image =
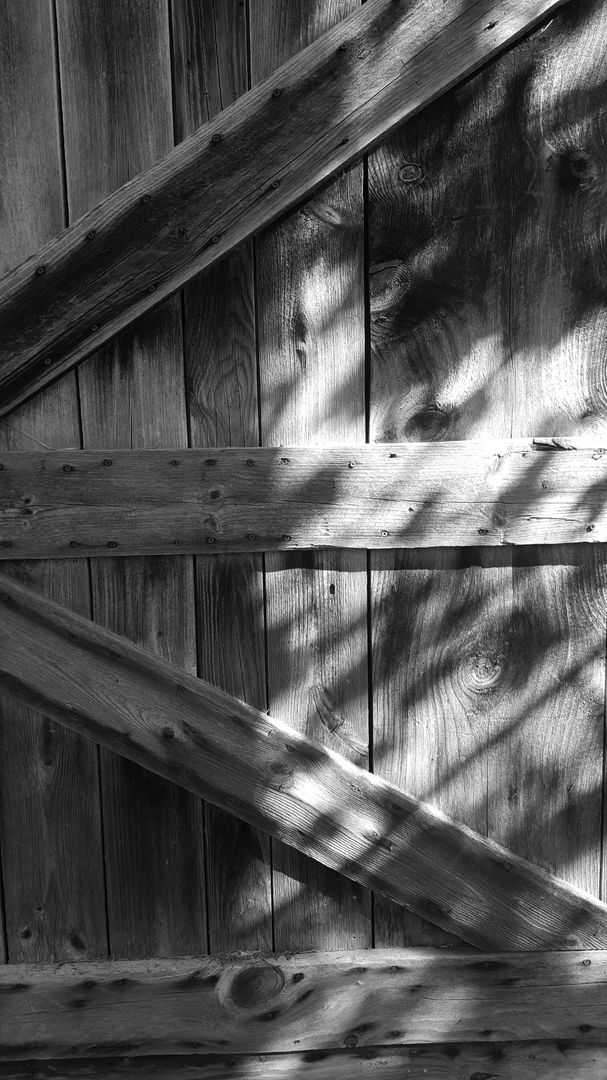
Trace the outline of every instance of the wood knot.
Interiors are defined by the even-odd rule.
[[[285,977],[281,969],[269,964],[247,967],[237,973],[231,984],[228,993],[228,999],[236,1006],[240,1008],[257,1010],[264,1007],[273,999],[282,993],[285,985]]]
[[[461,670],[462,681],[467,690],[476,694],[488,694],[493,693],[503,678],[504,656],[496,651],[478,651],[464,658]]]
[[[371,315],[376,317],[384,315],[399,304],[409,289],[411,280],[409,271],[402,260],[391,260],[371,267],[370,274],[370,303]]]
[[[404,430],[405,438],[409,441],[421,441],[447,439],[450,433],[459,420],[460,411],[456,405],[431,402],[424,406],[407,420]]]

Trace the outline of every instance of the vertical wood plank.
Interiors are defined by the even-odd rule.
[[[583,263],[573,238],[580,205],[568,207],[548,193],[545,163],[554,129],[572,132],[593,112],[566,58],[582,14],[574,4],[566,17],[559,15],[552,25],[407,126],[371,159],[372,437],[379,440],[571,433],[585,428],[573,405],[586,395],[600,402],[599,336],[582,335],[568,303],[572,275],[581,277]],[[598,891],[605,651],[603,553],[576,549],[516,550],[512,567],[507,553],[443,551],[374,557],[374,695],[377,736],[387,744],[397,732],[397,756],[387,755],[388,774],[459,818],[590,891]],[[377,944],[440,943],[444,938],[377,901]],[[559,60],[551,69],[545,50],[566,23]]]
[[[107,955],[104,876],[98,774],[98,752],[92,744],[1,695],[0,700],[0,832],[8,951],[1,957],[5,943],[0,932],[0,957],[14,962],[94,958]],[[18,263],[64,227],[64,198],[61,168],[61,139],[56,80],[54,17],[52,0],[34,0],[26,5],[17,0],[9,0],[0,7],[0,38],[4,54],[0,70],[0,189],[3,197],[0,218],[0,274]],[[75,376],[72,372],[0,423],[0,449],[25,450],[46,446],[56,448],[81,446]],[[66,561],[51,563],[42,561],[8,565],[18,578],[90,617],[90,589],[86,562]]]
[[[265,445],[365,440],[365,396],[363,189],[362,166],[353,167],[296,213],[257,239],[256,254],[262,438]],[[366,558],[363,553],[318,552],[266,557],[269,704],[273,714],[295,717],[302,730],[364,765],[368,759]],[[367,946],[371,944],[370,899],[366,892],[278,844],[274,846],[274,912],[276,948]],[[268,76],[278,65],[356,8],[357,0],[344,3],[328,0],[288,3],[251,0],[251,70],[254,83]]]
[[[603,368],[606,342],[604,245],[606,142],[602,121],[607,14],[604,5],[593,0],[586,4],[573,4],[558,15],[548,28],[517,49],[513,99],[517,153],[516,187],[513,193],[514,221],[510,266],[510,343],[513,373],[513,435],[544,431],[559,435],[605,432],[607,409]],[[527,715],[524,725],[512,730],[504,758],[492,761],[490,826],[493,836],[597,896],[600,888],[605,676],[605,548],[580,546],[516,549],[514,564],[514,601],[529,621],[528,646],[533,663],[533,683],[521,687],[520,699]]]
[[[146,3],[85,0],[77,4],[58,0],[58,19],[66,151],[66,167],[70,216],[74,218],[167,152],[172,144],[172,107],[168,10],[163,0]],[[196,798],[104,751],[101,761],[108,886],[108,913],[112,954],[126,957],[206,951],[203,806]],[[84,446],[107,449],[110,462],[112,447],[187,447],[180,304],[173,298],[81,366],[79,376]],[[193,565],[189,558],[95,560],[92,566],[93,615],[98,622],[117,630],[190,671],[196,671]]]
[[[258,445],[259,437],[256,343],[252,242],[239,247],[209,272],[203,273],[184,290],[184,335],[190,435],[192,446]],[[195,559],[196,572],[199,670],[202,677],[260,709],[266,708],[265,651],[262,563],[261,555],[211,556]],[[172,31],[176,138],[180,140],[247,91],[249,83],[247,6],[244,0],[211,0],[203,5],[193,0],[172,0]],[[206,816],[209,945],[211,952],[273,948],[270,844],[268,837],[223,811],[207,805]]]
[[[370,436],[373,441],[448,439],[510,434],[510,412],[507,328],[508,297],[505,279],[510,242],[509,179],[501,148],[510,131],[510,63],[507,57],[403,127],[369,159],[370,240],[371,366]],[[496,711],[504,728],[512,721],[509,700],[521,646],[511,633],[512,574],[509,555],[499,552],[446,550],[372,554],[374,769],[482,832],[487,829],[487,778],[486,745]],[[445,944],[449,936],[377,897],[375,911],[377,944]]]

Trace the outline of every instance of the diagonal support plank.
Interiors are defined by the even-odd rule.
[[[518,439],[338,447],[226,448],[195,450],[160,450],[21,452],[0,454],[0,559],[55,558],[113,555],[282,550],[313,547],[406,548],[441,546],[448,535],[450,544],[460,546],[607,541],[607,454],[594,439]]]
[[[396,788],[238,700],[18,584],[0,574],[0,685],[28,704],[108,748],[181,785],[357,881],[389,897],[483,949],[523,950],[601,948],[607,947],[607,907]]]
[[[0,1060],[69,1058],[87,1056],[211,1053],[248,1054],[450,1042],[578,1039],[586,1045],[607,1043],[607,952],[503,953],[448,952],[426,949],[389,949],[352,952],[312,952],[300,954],[258,954],[126,961],[93,961],[65,964],[23,964],[0,967]]]
[[[53,380],[252,233],[261,229],[397,125],[474,71],[526,31],[561,6],[564,0],[463,0],[448,4],[435,0],[371,0],[179,146],[154,167],[127,184],[7,276],[0,287],[0,416]]]

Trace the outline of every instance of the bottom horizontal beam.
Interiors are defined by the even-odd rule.
[[[10,965],[0,969],[0,1059],[5,1060],[126,1055],[309,1052],[388,1045],[517,1041],[551,1037],[558,1041],[581,1038],[588,1043],[607,1043],[607,952],[487,954],[403,949],[340,953],[262,954],[170,960],[86,962],[74,964]]]
[[[556,1041],[486,1044],[455,1043],[404,1047],[376,1047],[363,1050],[348,1050],[240,1055],[221,1054],[208,1056],[100,1059],[57,1061],[42,1064],[37,1061],[0,1063],[0,1080],[366,1080],[367,1076],[375,1080],[599,1080],[607,1074],[607,1046],[591,1046],[579,1041],[560,1040]]]

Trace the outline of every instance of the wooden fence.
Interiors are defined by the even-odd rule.
[[[604,3],[487,0],[407,5],[374,0],[179,0],[7,0],[0,12],[3,266],[0,453],[1,630],[0,817],[0,960],[0,1077],[35,1077],[49,1060],[55,1077],[117,1077],[127,1070],[162,1077],[351,1076],[595,1077],[605,1070],[603,824],[605,679],[604,149],[602,75],[607,19]],[[420,109],[532,26],[535,32],[415,117]],[[568,949],[568,953],[487,955],[463,951],[455,934],[483,949]],[[130,1034],[107,1034],[121,1001]],[[410,117],[361,161],[361,149]],[[300,204],[303,194],[338,169],[338,176]],[[242,948],[258,958],[204,958]],[[322,1032],[329,1002],[336,1023]]]

